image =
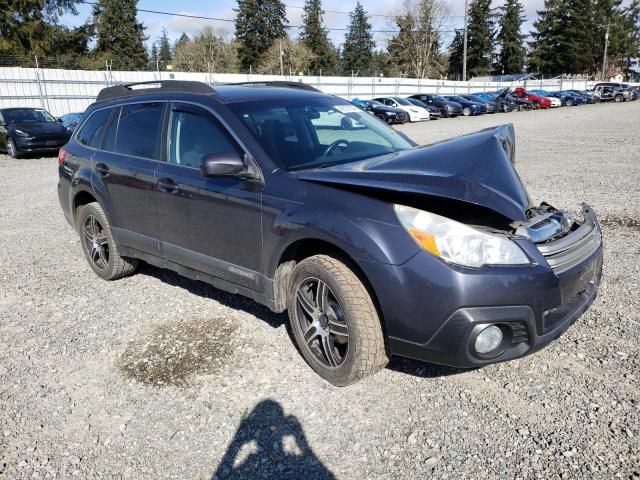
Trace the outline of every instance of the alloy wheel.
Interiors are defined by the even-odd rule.
[[[300,284],[296,291],[296,319],[302,333],[305,346],[325,367],[336,368],[343,364],[347,356],[349,345],[349,330],[344,311],[336,297],[326,283],[316,278],[306,278]]]
[[[107,269],[109,264],[109,247],[107,235],[103,227],[94,215],[89,215],[86,219],[83,225],[82,230],[84,244],[90,260],[96,268],[103,270]]]
[[[7,148],[9,156],[10,156],[13,158],[17,157],[16,156],[16,148],[12,140],[10,138],[9,141],[7,143]]]

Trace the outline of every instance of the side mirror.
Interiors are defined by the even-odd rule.
[[[62,118],[59,118],[56,120],[57,122],[62,124],[63,122]]]
[[[245,164],[241,157],[235,152],[229,152],[225,153],[216,153],[203,156],[200,168],[201,174],[206,177],[231,176],[237,176],[246,172]]]

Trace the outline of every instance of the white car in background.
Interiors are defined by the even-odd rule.
[[[546,97],[544,98],[548,98],[551,102],[550,108],[562,107],[560,106],[562,105],[560,99],[555,97]]]
[[[412,122],[421,121],[430,119],[430,115],[427,109],[414,105],[406,99],[401,97],[380,97],[373,100],[375,100],[384,104],[384,105],[400,109],[406,112],[409,116],[409,121]]]

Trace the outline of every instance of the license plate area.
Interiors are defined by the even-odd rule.
[[[58,145],[58,141],[56,140],[48,140],[45,142],[46,146],[56,146]]]

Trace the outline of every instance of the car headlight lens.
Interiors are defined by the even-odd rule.
[[[414,240],[426,251],[451,263],[471,267],[480,267],[484,265],[527,265],[532,263],[518,245],[509,239],[486,233],[450,219],[428,212],[410,207],[396,204],[394,209],[401,223]]]
[[[15,129],[14,132],[17,136],[24,137],[26,137],[31,136],[28,133],[23,131],[19,129]]]

